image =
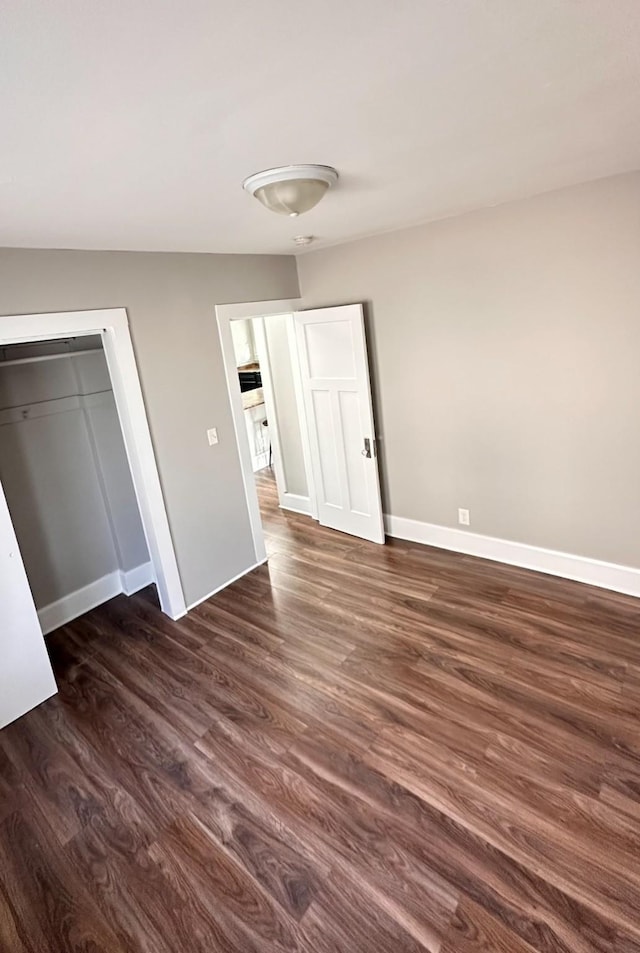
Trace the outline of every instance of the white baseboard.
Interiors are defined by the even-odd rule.
[[[634,596],[640,597],[640,569],[629,567],[510,541],[410,519],[385,515],[385,531],[390,536],[479,557],[565,578]]]
[[[310,498],[301,495],[285,492],[282,496],[282,501],[280,504],[280,508],[294,512],[307,515],[311,515],[312,511]]]
[[[257,562],[233,577],[206,595],[187,606],[187,613],[232,584],[241,578],[267,562],[267,557]],[[181,618],[184,616],[181,615],[176,618]]]
[[[59,600],[44,607],[38,611],[38,616],[43,633],[46,634],[78,617],[122,592],[122,586],[121,575],[119,571],[115,571],[97,580]]]
[[[130,595],[154,581],[153,568],[150,562],[125,573],[117,570],[38,610],[38,618],[44,635],[64,625],[121,593]]]
[[[125,595],[130,596],[156,581],[152,562],[148,562],[126,572],[120,571],[122,591]]]

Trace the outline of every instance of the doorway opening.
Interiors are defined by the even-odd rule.
[[[309,458],[310,454],[295,345],[295,332],[292,312],[255,317],[234,319],[230,323],[232,342],[251,469],[254,475],[259,499],[277,497],[278,505],[285,510],[316,517],[313,481]]]
[[[155,578],[122,437],[101,337],[91,335],[0,347],[0,476],[43,634],[47,634],[121,592],[130,595],[155,582]]]
[[[300,312],[297,301],[218,306],[216,312],[257,563],[267,559],[255,475],[262,494],[269,494],[268,473],[272,475],[280,508],[312,516],[323,526],[380,543],[385,541],[364,321],[361,304]]]
[[[155,582],[162,611],[176,620],[186,609],[158,475],[125,310],[121,309],[2,317],[0,324],[0,477],[43,631],[47,632],[120,592],[129,594]]]

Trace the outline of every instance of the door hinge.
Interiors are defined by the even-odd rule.
[[[376,446],[376,442],[374,438],[364,438],[364,447],[361,452],[364,457],[371,458],[377,456]]]

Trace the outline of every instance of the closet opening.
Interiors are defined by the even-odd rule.
[[[2,316],[0,325],[0,584],[1,639],[6,663],[2,680],[15,688],[9,704],[0,707],[0,722],[8,723],[50,695],[51,672],[42,635],[119,593],[131,594],[154,581],[162,611],[174,620],[187,613],[125,308]]]
[[[44,635],[119,593],[132,594],[156,581],[127,457],[101,335],[85,335],[0,346],[0,478]]]

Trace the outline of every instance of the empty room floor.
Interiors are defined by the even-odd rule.
[[[265,475],[259,481],[271,560],[173,624],[156,609],[151,593],[115,599],[49,638],[60,693],[0,734],[0,950],[13,953],[70,951],[299,953],[522,953],[526,951],[632,953],[640,951],[640,602],[594,588],[400,541],[381,548],[319,527],[308,518],[279,511],[274,483]]]

